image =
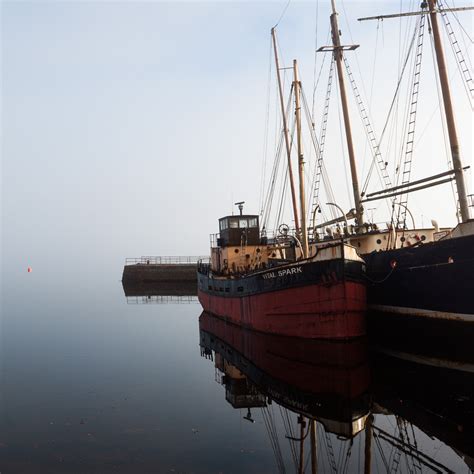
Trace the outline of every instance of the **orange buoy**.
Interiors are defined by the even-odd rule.
[[[28,273],[31,273],[32,271],[32,269],[29,265],[27,269]]]

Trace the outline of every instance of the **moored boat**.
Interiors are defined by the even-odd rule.
[[[382,197],[393,197],[392,208],[398,205],[399,211],[394,232],[401,235],[394,238],[383,249],[375,247],[365,253],[364,258],[367,264],[368,288],[368,303],[372,313],[372,319],[383,317],[419,324],[426,320],[426,329],[438,327],[448,337],[466,330],[472,332],[474,325],[474,300],[471,294],[474,289],[474,277],[472,273],[472,265],[474,261],[474,221],[471,216],[461,156],[453,102],[438,17],[442,18],[455,53],[455,58],[459,65],[465,62],[447,15],[453,12],[471,9],[473,7],[447,8],[439,0],[431,0],[421,3],[419,11],[359,19],[365,20],[407,16],[418,16],[414,37],[418,37],[409,116],[408,133],[404,162],[401,170],[400,185],[367,195],[365,202],[376,200]],[[428,21],[433,37],[434,62],[440,86],[440,103],[441,119],[446,124],[449,152],[447,158],[453,168],[443,173],[415,181],[409,181],[414,145],[416,112],[421,72],[424,26]],[[414,228],[409,230],[406,224],[407,206],[408,193],[451,181],[455,184],[456,205],[458,225],[452,229],[439,230],[437,222],[433,221],[434,229],[429,232]],[[463,80],[468,82],[472,101],[474,91],[468,66],[463,68]],[[435,89],[437,81],[431,81],[429,85]],[[376,321],[378,329],[384,325]]]
[[[393,335],[389,321],[396,321],[403,324],[400,333],[405,333],[413,327],[424,328],[425,334],[432,333],[435,326],[448,337],[459,337],[459,332],[472,333],[474,325],[474,300],[470,294],[474,289],[474,279],[471,269],[474,258],[474,221],[471,217],[469,201],[462,162],[454,109],[438,18],[442,18],[464,82],[471,101],[474,97],[471,74],[447,15],[473,8],[471,7],[447,8],[441,1],[433,0],[422,2],[418,11],[376,16],[358,20],[382,20],[398,17],[416,17],[416,22],[404,64],[413,64],[408,78],[409,67],[400,69],[392,105],[401,98],[402,80],[406,82],[408,94],[406,110],[401,125],[391,105],[385,125],[391,120],[404,130],[400,142],[387,150],[395,154],[396,163],[391,177],[388,158],[382,157],[381,142],[376,138],[343,51],[355,49],[357,45],[340,46],[335,0],[331,17],[333,44],[317,51],[333,51],[333,59],[339,67],[343,58],[372,150],[373,157],[372,168],[377,170],[384,189],[369,192],[370,171],[361,192],[354,186],[355,208],[341,217],[316,225],[313,218],[313,233],[331,226],[330,235],[337,235],[331,241],[338,241],[341,237],[357,249],[366,262],[367,292],[370,328]],[[433,156],[438,155],[449,163],[447,171],[414,180],[411,176],[412,163],[419,153],[415,150],[421,138],[416,130],[419,96],[428,89],[435,90],[439,83],[440,121],[445,123],[447,156],[444,156],[444,147],[433,148]],[[434,219],[431,227],[416,227],[414,218],[408,206],[408,198],[411,193],[446,184],[453,183],[458,223],[454,228],[440,228]],[[433,65],[437,71],[437,79],[422,83],[422,61],[426,32],[432,36]],[[384,217],[385,222],[378,223],[368,220],[366,207],[386,198],[391,215]],[[344,98],[343,103],[346,135],[350,136],[351,128]],[[344,90],[343,77],[338,68],[339,89]],[[425,163],[424,171],[431,166]],[[439,206],[446,204],[443,198]]]
[[[295,241],[286,234],[273,241],[259,235],[258,216],[253,215],[226,216],[220,220],[220,238],[214,239],[216,246],[211,247],[211,263],[198,263],[198,296],[204,310],[239,325],[263,332],[307,338],[347,339],[365,335],[366,283],[364,278],[365,264],[352,246],[341,242],[319,247],[315,255],[298,259],[299,250],[295,245]]]
[[[293,178],[291,152],[293,146],[287,121],[288,110],[285,108],[274,27],[272,32],[283,129],[282,133],[286,147],[287,166],[285,171],[291,192],[291,202],[296,230],[292,233],[286,224],[277,222],[279,232],[272,238],[268,237],[264,225],[260,228],[258,215],[242,215],[243,202],[238,203],[241,216],[225,216],[219,220],[219,235],[211,240],[211,259],[209,264],[203,263],[198,264],[198,294],[200,302],[206,311],[239,325],[263,332],[304,338],[349,339],[365,335],[366,283],[364,276],[365,264],[354,247],[340,239],[330,242],[311,242],[308,233],[306,204],[301,110],[305,102],[298,74],[297,61],[293,60],[293,78],[290,99],[294,96],[296,143],[298,161],[299,195],[297,200]],[[360,200],[353,159],[351,154],[351,168],[354,172],[353,179],[355,196]],[[270,190],[275,180],[270,180]]]

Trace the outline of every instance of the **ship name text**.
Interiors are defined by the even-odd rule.
[[[277,272],[275,271],[264,274],[261,276],[265,279],[268,279],[290,275],[301,273],[302,273],[302,267],[294,267],[292,268],[284,269],[280,270]]]

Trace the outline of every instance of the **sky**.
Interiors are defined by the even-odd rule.
[[[270,29],[276,22],[283,66],[290,66],[293,57],[299,60],[302,81],[308,98],[313,97],[315,45],[327,44],[329,2],[136,2],[2,1],[1,6],[1,105],[2,271],[24,271],[25,267],[79,266],[88,268],[104,260],[119,269],[125,258],[146,255],[207,255],[210,234],[218,231],[217,219],[232,212],[236,201],[245,201],[247,213],[259,213],[262,193],[262,161],[271,166],[277,128],[274,68],[270,54]],[[351,60],[356,76],[362,78],[364,91],[372,91],[370,104],[376,130],[381,130],[396,82],[399,55],[396,51],[401,22],[357,23],[358,16],[397,12],[400,2],[364,2],[340,1],[340,24],[344,42],[361,44]],[[443,134],[430,119],[438,104],[433,87],[424,79],[427,91],[421,148],[429,163],[414,170],[420,178],[442,170],[446,160],[433,136]],[[339,203],[346,209],[352,207],[348,190],[348,172],[340,142],[340,126],[328,126],[327,165]],[[413,211],[420,226],[434,216],[443,224],[454,224],[449,189],[435,190],[424,201],[414,197]],[[472,166],[472,109],[461,108],[458,124],[464,163]],[[361,138],[364,131],[355,128],[361,174],[367,171],[367,150]],[[452,71],[456,104],[466,102],[461,87]],[[466,14],[465,29],[473,38],[472,15]],[[321,79],[322,94],[315,99],[320,108],[326,80]],[[465,176],[473,193],[472,173]],[[417,2],[402,2],[405,10]],[[337,121],[337,109],[330,116]]]

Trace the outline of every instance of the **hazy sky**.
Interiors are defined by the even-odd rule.
[[[246,211],[258,213],[266,118],[271,27],[275,24],[288,2],[1,2],[2,221],[2,267],[24,271],[25,266],[77,265],[87,267],[102,260],[121,266],[126,256],[208,254],[208,235],[217,231],[217,218],[232,211],[232,202],[246,200]],[[362,45],[353,60],[353,69],[364,74],[365,91],[371,88],[375,50],[382,63],[376,70],[372,107],[377,129],[381,129],[397,76],[387,68],[399,61],[391,34],[398,35],[399,21],[391,26],[387,20],[377,32],[377,22],[358,24],[356,17],[398,11],[400,2],[358,2],[346,0],[341,6],[341,28],[344,42]],[[301,79],[312,97],[316,18],[318,14],[318,45],[325,44],[328,30],[328,2],[291,2],[277,29],[285,66],[297,57],[301,65]],[[433,88],[425,82],[431,93],[422,130],[429,158],[427,171],[417,173],[424,177],[443,168],[445,157],[435,158],[440,150],[430,136],[430,118],[438,103]],[[437,198],[439,190],[415,210],[417,219],[424,213],[426,225],[431,217],[452,222],[452,206]],[[472,164],[472,111],[467,107],[458,118],[465,165]],[[334,186],[345,208],[350,206],[345,177],[339,161],[334,160]],[[339,129],[331,128],[329,143],[340,144]],[[270,109],[274,109],[276,91],[271,80]],[[462,22],[472,36],[472,15]],[[465,99],[458,83],[456,101]],[[275,119],[270,118],[270,129],[274,128]],[[471,174],[466,177],[472,191]],[[270,139],[269,160],[274,140]],[[442,188],[448,200],[449,189]],[[360,167],[367,171],[366,161]]]

